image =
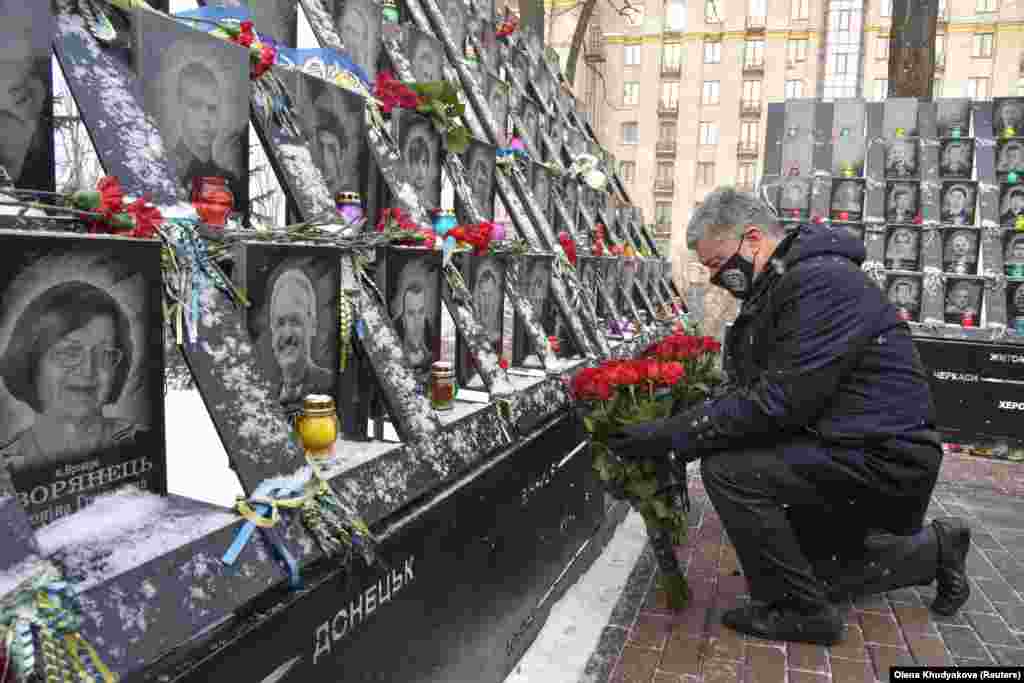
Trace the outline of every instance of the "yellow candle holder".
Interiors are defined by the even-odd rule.
[[[313,459],[324,459],[330,455],[336,441],[339,428],[337,414],[333,398],[326,395],[313,394],[305,397],[301,414],[297,415],[295,419],[296,431],[308,456]]]
[[[1018,216],[1015,221],[1015,229],[1018,231],[1024,231],[1024,216]]]

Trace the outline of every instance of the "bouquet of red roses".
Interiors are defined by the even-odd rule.
[[[678,482],[664,453],[656,453],[647,458],[625,460],[617,456],[607,445],[609,437],[625,426],[667,417],[706,398],[721,381],[715,362],[721,345],[712,338],[676,333],[649,349],[639,359],[606,361],[597,367],[581,369],[572,380],[571,390],[584,414],[583,422],[592,440],[594,467],[611,495],[629,501],[644,519],[661,569],[662,585],[673,608],[684,608],[688,598],[688,587],[671,547],[685,542],[687,526],[685,505],[680,503],[680,492],[685,498],[686,481]]]

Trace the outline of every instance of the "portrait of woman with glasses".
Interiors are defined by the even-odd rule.
[[[134,352],[130,322],[118,303],[111,295],[94,285],[78,281],[69,281],[50,287],[33,300],[16,321],[8,345],[0,362],[0,375],[9,394],[35,411],[35,422],[0,447],[0,461],[5,461],[14,474],[27,469],[53,468],[73,460],[102,453],[113,448],[131,444],[142,427],[128,420],[105,416],[104,407],[118,402],[133,364]]]

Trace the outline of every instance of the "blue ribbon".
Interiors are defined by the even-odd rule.
[[[277,558],[285,565],[289,578],[289,586],[296,590],[302,588],[302,579],[297,562],[289,551],[280,533],[274,528],[262,528],[263,535]],[[256,524],[247,520],[237,534],[234,540],[222,558],[222,562],[229,566],[233,565],[257,528]],[[303,486],[282,486],[276,483],[263,483],[254,492],[255,496],[283,499],[294,497],[302,493]],[[255,503],[252,507],[257,514],[269,518],[272,509],[270,505]]]

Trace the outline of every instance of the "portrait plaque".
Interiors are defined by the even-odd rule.
[[[422,383],[427,381],[431,364],[440,360],[441,310],[441,266],[440,253],[416,248],[390,247],[387,251],[387,280],[385,294],[388,305],[388,311],[401,345],[400,353],[402,361]]]
[[[1017,331],[1018,336],[1024,333],[1024,282],[1010,282],[1007,287],[1007,316],[1008,326]]]
[[[888,183],[886,212],[887,220],[892,223],[912,223],[918,212],[918,186],[914,183],[897,183]]]
[[[918,172],[918,146],[916,140],[896,139],[888,142],[886,146],[886,176],[893,178],[903,178],[916,177]]]
[[[442,151],[440,135],[429,118],[411,111],[395,109],[392,114],[392,121],[408,180],[416,190],[423,205],[427,210],[440,207],[441,197],[441,157]]]
[[[486,97],[496,124],[498,128],[498,137],[502,142],[507,138],[509,111],[509,86],[503,81],[490,74],[485,74]]]
[[[252,341],[256,362],[271,386],[271,397],[285,414],[292,414],[301,409],[304,397],[310,394],[322,394],[334,397],[337,405],[348,405],[338,397],[338,295],[340,288],[340,266],[338,252],[330,249],[280,244],[247,243],[239,253],[237,266],[244,274],[244,281],[251,307],[246,309],[246,327]]]
[[[25,2],[21,0],[0,0],[0,19],[3,23],[3,40],[0,49],[0,115],[3,126],[0,132],[0,163],[17,188],[53,191],[55,183],[52,108],[53,89],[51,65],[51,45],[55,36],[56,26],[49,2]]]
[[[982,288],[979,282],[968,280],[948,279],[946,283],[944,307],[944,315],[946,323],[975,327],[980,324],[980,319],[982,295]]]
[[[963,178],[968,179],[972,177],[973,169],[974,141],[967,139],[942,140],[940,152],[940,176],[944,178]],[[1020,151],[1024,154],[1024,148]]]
[[[896,276],[887,276],[886,289],[888,300],[896,306],[901,318],[907,321],[920,322],[921,298],[921,281],[920,277]]]
[[[520,104],[518,112],[519,122],[523,129],[521,132],[528,147],[528,151],[531,157],[536,160],[542,158],[540,148],[541,143],[540,136],[540,108],[531,98],[523,96],[520,100]]]
[[[970,122],[971,102],[966,99],[948,99],[936,100],[938,135],[944,138],[953,137],[954,131],[958,132],[960,138],[967,138],[970,134]]]
[[[1006,181],[1009,173],[1015,172],[1019,175],[1024,175],[1024,141],[1016,139],[1005,140],[998,143],[997,158],[997,176],[1001,181]]]
[[[523,257],[519,267],[520,279],[518,284],[520,294],[530,302],[533,311],[534,321],[550,335],[554,330],[549,312],[549,294],[552,269],[552,261],[550,256],[529,255]],[[532,367],[542,367],[541,360],[533,352],[525,331],[521,326],[517,324],[514,342],[514,359],[517,365]]]
[[[410,25],[402,26],[403,34],[403,54],[407,57],[412,68],[414,79],[418,82],[442,81],[444,77],[444,67],[446,59],[442,43],[433,36]]]
[[[837,218],[850,221],[859,221],[862,216],[864,197],[864,186],[860,181],[848,179],[835,182],[832,190],[831,215],[833,219]]]
[[[436,0],[442,15],[445,19],[452,41],[457,49],[464,51],[468,33],[473,25],[470,19],[472,13],[471,9],[464,0]]]
[[[1004,256],[1004,263],[1008,266],[1014,266],[1015,270],[1012,272],[1020,273],[1019,277],[1024,277],[1024,233],[1016,232],[1008,232],[1006,236]]]
[[[382,6],[372,0],[322,0],[327,4],[337,30],[344,43],[345,50],[352,61],[360,67],[371,81],[376,77],[382,38]]]
[[[166,493],[163,391],[164,378],[161,252],[160,241],[119,238],[44,235],[0,230],[0,463],[9,469],[20,500],[35,527],[41,526],[73,513],[89,504],[97,495],[129,484],[158,493]]]
[[[1024,216],[1024,185],[1016,184],[1003,184],[1001,188],[1000,211],[1000,221],[1001,225],[1009,227],[1015,227],[1017,219]]]
[[[503,259],[494,255],[480,256],[459,254],[460,269],[472,295],[474,311],[479,322],[487,334],[494,351],[500,358],[502,354],[504,308],[505,266]],[[473,355],[460,336],[458,346],[459,350],[457,368],[460,385],[473,389],[481,389],[485,384],[476,369]]]
[[[496,150],[494,146],[478,140],[473,140],[462,155],[467,176],[466,180],[473,194],[473,199],[478,212],[487,220],[493,220],[494,214],[494,179],[496,156]],[[460,223],[467,223],[469,220],[462,207],[458,206]]]
[[[365,112],[366,100],[362,97],[323,80],[304,75],[300,80],[299,96],[293,108],[300,113],[314,162],[322,175],[332,198],[341,192],[356,192],[367,198],[370,173],[366,172],[369,162],[369,151],[366,133]]]
[[[135,15],[140,43],[140,78],[144,108],[155,119],[177,179],[182,198],[191,198],[194,181],[208,177],[223,178],[234,197],[234,212],[245,214],[248,203],[249,58],[245,51],[234,45],[150,12],[140,11]]]
[[[783,181],[779,200],[779,207],[784,219],[805,219],[809,217],[810,201],[810,183],[808,179],[799,177],[788,177]]]
[[[547,215],[550,210],[551,194],[551,185],[553,178],[551,174],[546,167],[538,163],[533,163],[533,191],[534,197],[541,211]]]
[[[945,272],[963,275],[977,275],[978,263],[978,233],[974,230],[954,230],[946,229],[944,243],[943,268]]]
[[[888,269],[915,271],[920,270],[920,230],[906,226],[889,228],[886,241],[884,266]]]
[[[1024,137],[1024,98],[1013,97],[1009,98],[995,98],[993,106],[993,129],[997,137],[1007,137],[1009,129],[1013,129],[1014,133],[1011,137]]]
[[[972,183],[948,182],[943,184],[942,193],[940,201],[941,209],[941,219],[944,224],[957,225],[974,225],[975,221],[976,193],[976,188]]]

